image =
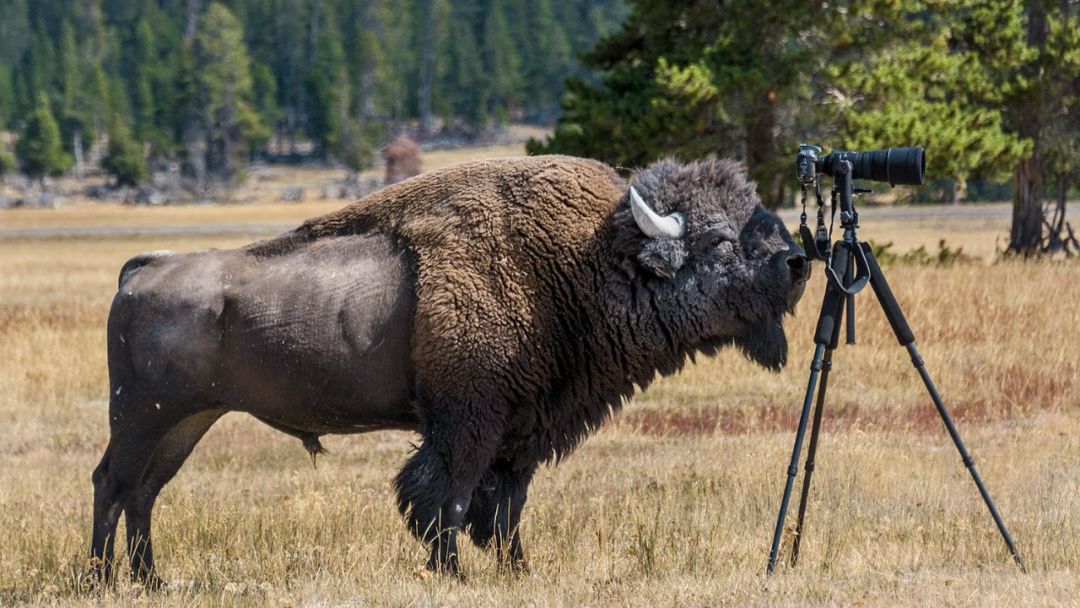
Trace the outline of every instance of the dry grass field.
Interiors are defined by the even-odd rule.
[[[426,551],[408,535],[395,509],[391,480],[415,436],[393,432],[326,437],[329,454],[314,469],[300,443],[240,414],[230,414],[214,427],[157,503],[154,543],[167,591],[149,594],[123,583],[104,593],[80,593],[77,579],[87,560],[92,492],[90,477],[108,438],[104,323],[121,263],[138,251],[235,246],[258,237],[239,228],[233,234],[2,239],[0,247],[0,605],[295,606],[593,606],[840,605],[1077,606],[1080,591],[1080,265],[982,261],[946,268],[893,266],[887,272],[915,330],[924,356],[1030,568],[1018,573],[907,359],[868,292],[859,298],[859,344],[838,350],[800,565],[767,578],[763,573],[811,351],[810,335],[823,284],[819,268],[790,328],[791,362],[779,375],[760,370],[732,351],[658,382],[559,467],[542,469],[532,487],[522,529],[532,572],[516,576],[498,571],[492,557],[469,546],[464,551],[465,582],[429,576],[421,568]],[[0,213],[0,228],[294,222],[340,203],[312,201],[298,204],[134,210],[104,207]],[[906,248],[940,239],[989,257],[1008,220],[874,221],[867,211],[864,236]]]

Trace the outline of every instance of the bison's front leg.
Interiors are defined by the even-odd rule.
[[[493,541],[500,560],[515,570],[525,570],[526,566],[518,528],[523,507],[527,498],[527,488],[536,468],[535,464],[522,464],[500,459],[493,463],[474,492],[466,519],[466,523],[473,542],[482,548],[488,547]]]
[[[398,506],[413,533],[432,546],[428,566],[431,570],[457,575],[459,571],[457,533],[464,524],[474,490],[492,461],[501,433],[501,417],[496,415],[498,408],[459,405],[421,413],[423,442],[397,476]]]

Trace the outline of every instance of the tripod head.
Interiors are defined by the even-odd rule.
[[[896,184],[921,185],[925,180],[925,150],[920,147],[896,148],[868,151],[838,151],[822,156],[820,147],[808,144],[800,144],[796,159],[796,173],[802,192],[802,212],[799,232],[808,257],[825,261],[825,273],[831,283],[846,294],[853,295],[864,288],[869,278],[869,270],[857,239],[858,215],[854,205],[854,195],[869,191],[853,187],[855,178]],[[832,177],[831,207],[834,218],[838,209],[844,234],[843,240],[858,271],[851,283],[846,285],[833,271],[828,261],[831,253],[832,228],[825,228],[821,180],[822,175]],[[818,204],[818,224],[816,233],[812,233],[806,223],[807,186],[813,186]]]

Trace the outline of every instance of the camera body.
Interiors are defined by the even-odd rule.
[[[811,185],[817,180],[817,164],[820,159],[821,148],[810,144],[800,144],[798,151],[796,162],[797,177],[799,182],[804,185]]]

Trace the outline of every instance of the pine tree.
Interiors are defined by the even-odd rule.
[[[4,128],[11,123],[15,115],[16,107],[16,97],[11,68],[5,64],[0,64],[0,129]]]
[[[954,203],[968,177],[975,176],[990,179],[1002,179],[1018,160],[1030,151],[1030,145],[1004,128],[1000,89],[990,81],[977,56],[953,50],[941,27],[932,27],[923,35],[899,42],[886,53],[850,67],[847,73],[837,79],[836,98],[853,101],[839,103],[843,148],[860,150],[920,144],[929,150],[927,173],[937,177],[951,177],[961,186],[953,190]]]
[[[320,32],[313,64],[306,80],[312,95],[312,116],[310,136],[318,143],[322,156],[331,155],[340,142],[344,123],[348,120],[349,94],[344,48],[336,22],[331,13],[326,13]]]
[[[988,58],[986,67],[1005,90],[1004,116],[1013,131],[1031,144],[1029,153],[1017,162],[1013,171],[1013,211],[1008,252],[1026,257],[1043,253],[1057,245],[1064,225],[1066,192],[1057,184],[1059,201],[1052,223],[1047,221],[1043,203],[1046,179],[1067,180],[1079,159],[1060,147],[1061,136],[1070,140],[1076,132],[1068,127],[1080,109],[1080,96],[1075,94],[1080,86],[1080,11],[1069,2],[1046,2],[1042,0],[995,0],[982,4],[972,0],[968,7],[971,26],[963,31],[964,38],[958,42]],[[1009,63],[999,63],[1003,49],[1011,54]]]
[[[248,144],[254,139],[264,139],[268,136],[261,121],[250,105],[252,94],[252,82],[249,59],[243,37],[242,25],[222,3],[212,2],[201,17],[193,42],[193,60],[200,125],[205,135],[205,160],[208,173],[229,179],[239,171]]]
[[[52,112],[47,96],[42,92],[38,98],[38,103],[34,111],[29,115],[17,141],[15,151],[23,172],[30,178],[42,180],[47,176],[59,176],[71,166],[73,160],[63,152],[59,127]]]
[[[573,71],[573,63],[570,44],[565,29],[555,21],[555,14],[550,0],[536,0],[532,8],[527,15],[525,41],[528,49],[522,58],[524,79],[527,86],[525,94],[535,112],[543,112],[555,106],[562,91],[562,79]]]
[[[30,44],[23,58],[22,65],[19,72],[23,82],[21,106],[19,113],[25,115],[37,111],[40,93],[52,96],[55,92],[53,84],[57,62],[55,50],[47,33],[40,29],[36,29],[30,38]]]
[[[279,104],[284,113],[281,129],[290,142],[290,153],[296,153],[296,137],[302,135],[308,120],[307,98],[309,97],[305,81],[308,70],[308,59],[306,49],[309,45],[305,24],[309,23],[307,3],[289,1],[277,3],[273,35],[277,43],[276,61],[272,66],[278,82]]]
[[[19,65],[26,51],[29,41],[29,34],[31,30],[29,17],[28,0],[8,0],[0,3],[0,66],[11,69]],[[4,100],[0,99],[0,104]]]
[[[17,161],[14,155],[9,152],[5,149],[0,149],[0,183],[2,183],[3,179],[17,168]]]
[[[81,61],[76,43],[74,29],[66,19],[61,28],[58,63],[59,81],[59,113],[61,122],[73,124],[67,131],[82,128],[82,118],[78,114],[78,103],[81,85]]]
[[[435,0],[418,0],[418,20],[420,27],[417,33],[419,54],[417,93],[417,111],[420,121],[420,132],[422,138],[429,135],[433,118],[432,96],[435,77],[435,46],[437,42],[437,25],[435,9]]]
[[[137,59],[131,72],[129,84],[131,95],[135,136],[141,141],[152,141],[157,139],[156,118],[157,106],[155,100],[153,84],[157,51],[153,31],[148,21],[144,18],[139,20],[136,25],[132,51]]]
[[[254,108],[266,125],[275,125],[280,121],[282,113],[278,103],[278,95],[277,82],[269,65],[255,62],[252,66],[252,91]]]
[[[102,168],[108,174],[114,178],[117,186],[137,186],[147,178],[147,168],[142,146],[132,139],[130,132],[124,124],[118,121],[110,132],[107,154],[102,160]]]
[[[850,2],[844,16],[784,1],[711,3],[704,0],[673,4],[656,0],[637,0],[623,29],[602,39],[585,60],[605,73],[601,87],[573,80],[562,103],[566,113],[548,143],[531,142],[530,152],[557,151],[593,155],[613,163],[639,166],[665,153],[687,158],[719,152],[745,160],[768,205],[780,205],[790,178],[791,154],[799,140],[827,138],[837,147],[870,148],[911,144],[928,145],[933,173],[957,177],[999,175],[1023,152],[1025,143],[1009,132],[1007,116],[999,110],[1003,94],[999,80],[977,63],[980,55],[965,52],[949,34],[971,15],[913,0]],[[987,57],[989,61],[1008,65],[1009,56]],[[995,31],[987,22],[982,31]]]
[[[503,0],[492,0],[488,6],[484,23],[482,55],[485,69],[485,86],[489,112],[501,123],[507,119],[508,111],[514,108],[519,100],[520,82],[520,59],[517,54],[516,45],[506,18]]]
[[[622,0],[316,0],[64,0],[53,1],[7,0],[0,2],[0,123],[17,128],[37,108],[39,92],[48,95],[61,131],[63,146],[70,150],[76,135],[89,150],[123,118],[132,138],[158,157],[185,156],[188,171],[209,161],[212,169],[221,168],[221,142],[234,141],[233,160],[269,141],[269,124],[284,142],[313,138],[317,152],[343,156],[328,140],[344,141],[344,133],[362,133],[367,146],[417,119],[440,115],[451,128],[467,133],[513,116],[549,117],[567,73],[585,74],[571,59],[624,14]],[[204,75],[200,50],[225,44],[201,35],[219,20],[221,8],[231,13],[248,54],[249,69],[236,82],[250,81],[250,92],[239,96],[225,130],[244,131],[245,137],[216,138],[206,154],[210,131],[222,132],[220,121],[207,116],[206,83],[219,77]],[[344,53],[339,55],[327,39],[336,35]],[[347,102],[347,121],[338,117]],[[292,145],[293,154],[306,149]]]
[[[473,125],[483,125],[488,119],[488,95],[484,85],[484,69],[473,27],[466,14],[459,10],[452,14],[449,25],[450,31],[448,38],[452,43],[447,48],[443,61],[446,65],[440,90],[444,91],[443,98],[444,113],[448,119],[459,117]]]

